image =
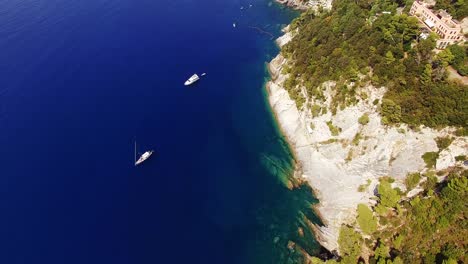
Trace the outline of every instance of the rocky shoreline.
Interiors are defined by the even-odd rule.
[[[454,129],[448,128],[438,131],[428,128],[421,128],[417,131],[411,130],[405,124],[398,127],[389,127],[382,125],[377,105],[372,102],[381,101],[386,90],[383,86],[379,88],[368,85],[362,88],[360,92],[367,95],[365,99],[361,98],[358,104],[337,111],[335,115],[331,114],[330,107],[331,99],[334,93],[334,82],[327,82],[323,84],[324,93],[327,99],[321,106],[328,109],[327,113],[319,116],[313,116],[306,106],[299,110],[282,85],[288,76],[282,73],[283,66],[289,62],[280,54],[268,64],[272,79],[267,83],[268,99],[280,128],[290,145],[297,163],[295,177],[299,177],[311,186],[320,202],[314,209],[321,218],[325,226],[314,226],[313,228],[319,243],[330,252],[338,251],[338,236],[341,225],[353,222],[356,217],[356,206],[361,203],[372,205],[376,187],[380,177],[391,176],[395,178],[394,186],[405,190],[404,181],[408,173],[426,171],[426,165],[421,156],[427,152],[439,151],[434,138],[451,135]],[[444,169],[456,164],[455,156],[463,154],[468,147],[467,137],[458,137],[447,149],[441,152],[437,162],[437,169]],[[287,32],[276,41],[280,48],[293,38],[293,33]],[[338,135],[333,136],[326,122],[330,122],[341,130]],[[369,116],[369,122],[364,125],[359,123],[358,119],[365,114]],[[361,186],[365,186],[364,190],[359,191]],[[360,139],[355,143],[358,134]],[[320,102],[310,102],[315,105]]]
[[[300,10],[305,10],[312,9],[316,10],[320,8],[329,9],[330,9],[332,4],[332,0],[275,0],[281,4]]]

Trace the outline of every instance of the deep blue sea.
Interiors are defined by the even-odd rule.
[[[265,97],[264,83],[268,77],[265,64],[279,52],[271,36],[279,37],[280,30],[299,14],[267,0],[1,0],[0,5],[0,263],[78,263],[297,263],[301,257],[297,249],[287,247],[289,241],[293,241],[312,254],[317,253],[318,247],[305,222],[306,218],[318,222],[310,207],[317,202],[305,185],[292,191],[285,187],[292,169],[292,156],[276,125]],[[133,167],[135,139],[140,152],[153,148],[157,153],[140,167]],[[208,74],[192,87],[183,86],[184,81],[195,72]],[[304,227],[304,236],[299,236],[298,227]],[[262,33],[253,26],[269,33]]]

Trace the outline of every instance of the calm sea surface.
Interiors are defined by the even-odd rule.
[[[0,5],[0,263],[296,263],[300,257],[297,251],[286,248],[289,240],[295,241],[312,254],[317,253],[318,247],[311,233],[305,229],[303,238],[298,235],[298,228],[306,226],[304,219],[317,220],[310,208],[316,201],[307,187],[290,191],[284,185],[292,169],[291,154],[280,134],[267,104],[263,87],[267,76],[265,65],[278,51],[271,37],[279,37],[281,28],[298,14],[268,1],[212,0],[1,0]],[[140,167],[133,167],[135,139],[141,152],[154,148],[157,153]],[[182,83],[195,72],[208,74],[195,85],[185,88]],[[261,33],[255,26],[268,33]]]

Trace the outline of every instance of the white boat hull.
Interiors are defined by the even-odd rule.
[[[198,75],[196,74],[192,75],[184,84],[186,86],[188,86],[196,82],[200,79]]]
[[[135,163],[135,167],[136,166],[142,163],[148,159],[149,159],[151,155],[152,155],[154,151],[149,151],[145,152]]]

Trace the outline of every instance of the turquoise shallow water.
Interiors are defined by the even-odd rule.
[[[278,37],[281,29],[298,14],[269,1],[160,0],[98,0],[94,1],[4,0],[0,6],[0,59],[2,63],[0,79],[0,156],[1,160],[0,195],[0,263],[288,263],[297,263],[301,255],[287,247],[289,241],[294,241],[312,254],[317,253],[318,247],[304,220],[318,221],[311,209],[316,200],[305,186],[291,191],[286,188],[287,178],[292,172],[291,154],[274,121],[266,100],[264,86],[268,76],[264,65],[279,52],[271,36]],[[157,154],[140,167],[133,167],[133,143],[137,138],[140,150],[155,149]],[[194,86],[187,88],[182,84],[193,72],[208,72],[207,76]],[[304,227],[304,237],[298,235],[298,227]],[[270,34],[262,33],[251,27],[258,27]]]

